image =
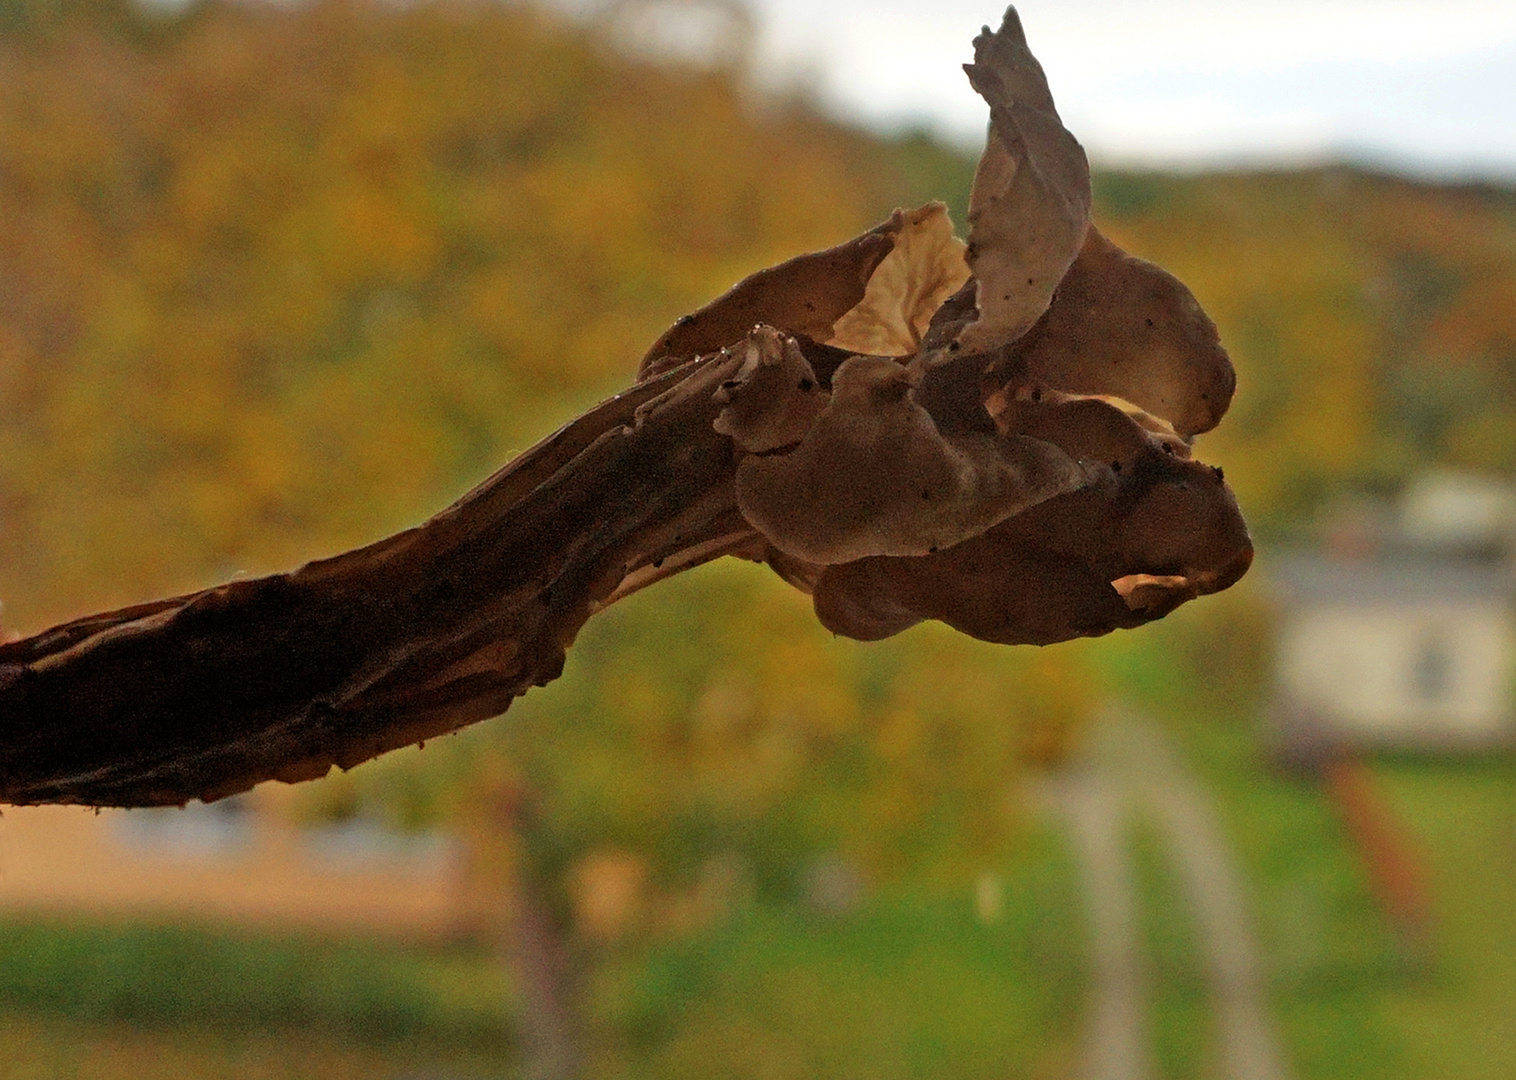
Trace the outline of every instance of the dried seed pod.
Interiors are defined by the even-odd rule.
[[[872,641],[933,618],[991,642],[1044,644],[1139,625],[1239,579],[1253,556],[1247,530],[1220,472],[1190,459],[1189,439],[1218,423],[1232,396],[1233,372],[1212,325],[1182,285],[1088,229],[1089,177],[1082,150],[1063,127],[1013,8],[998,31],[978,37],[969,79],[991,106],[991,136],[974,184],[968,248],[953,238],[940,205],[902,212],[851,242],[759,272],[666,332],[644,356],[635,385],[576,419],[429,521],[381,542],[292,571],[76,620],[24,640],[0,643],[0,802],[140,806],[219,798],[267,779],[306,780],[504,711],[512,699],[556,677],[579,627],[604,606],[675,573],[728,554],[767,562],[788,583],[812,594],[820,621],[837,633]]]

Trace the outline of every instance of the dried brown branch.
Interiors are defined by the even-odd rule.
[[[735,368],[735,359],[717,357],[684,372],[651,380],[593,410],[518,459],[463,500],[416,529],[289,574],[232,583],[176,599],[77,621],[0,649],[0,797],[12,803],[83,802],[100,805],[154,805],[220,797],[266,779],[307,779],[504,711],[512,698],[557,676],[578,627],[619,589],[655,563],[692,565],[753,537],[731,499],[732,445],[714,429],[714,389]]]
[[[671,328],[646,355],[635,386],[578,418],[427,523],[375,544],[286,573],[78,620],[0,647],[0,802],[155,805],[221,797],[267,779],[304,780],[503,712],[514,698],[557,677],[580,626],[609,603],[672,574],[729,553],[762,561],[813,597],[819,620],[834,632],[869,641],[933,618],[991,642],[1044,644],[1138,625],[1238,579],[1252,560],[1248,534],[1220,472],[1190,459],[1189,437],[1216,425],[1230,401],[1234,377],[1214,328],[1186,289],[1163,271],[1125,255],[1088,226],[1088,173],[1079,144],[1065,131],[1012,10],[998,32],[978,38],[970,78],[992,106],[991,141],[976,181],[968,250],[952,237],[940,206],[902,212],[852,242],[763,271]]]

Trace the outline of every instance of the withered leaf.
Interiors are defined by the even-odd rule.
[[[975,41],[975,61],[964,67],[974,88],[991,107],[990,135],[973,182],[968,218],[970,229],[967,258],[977,282],[977,317],[960,332],[957,343],[965,352],[986,352],[1020,338],[1042,315],[1083,243],[1092,197],[1088,164],[1083,149],[1063,125],[1057,113],[1042,68],[1029,51],[1016,9],[1010,8],[997,32],[984,31]]]
[[[1047,441],[970,432],[946,437],[913,396],[910,370],[886,357],[854,356],[835,371],[831,398],[797,448],[787,453],[746,456],[739,465],[736,479],[737,503],[744,516],[779,549],[809,563],[834,564],[874,555],[919,555],[952,546],[1035,503],[1088,482],[1087,470]]]
[[[931,319],[943,302],[963,285],[969,275],[964,242],[956,237],[944,204],[933,203],[914,211],[906,212],[892,252],[872,271],[862,301],[836,321],[834,332],[825,343],[854,353],[888,356],[908,356],[917,352]]]
[[[908,212],[900,210],[871,231],[827,250],[801,255],[751,275],[699,310],[681,318],[648,349],[639,366],[638,379],[646,378],[740,341],[756,325],[762,324],[824,342],[832,336],[836,322],[863,301],[869,281],[878,265],[889,255],[907,222]]]
[[[1139,411],[1101,397],[1066,394],[1033,384],[1010,385],[992,395],[985,405],[1000,431],[1049,441],[1076,459],[1095,461],[1112,467],[1115,472],[1133,468],[1141,457],[1156,449],[1187,459],[1191,448],[1164,423]]]
[[[925,619],[938,619],[978,639],[1007,644],[1045,644],[1137,626],[1159,617],[1189,598],[1225,589],[1243,575],[1252,560],[1251,544],[1230,492],[1212,468],[1153,450],[1122,474],[1107,472],[1101,481],[1042,502],[951,549],[917,558],[869,558],[823,569],[812,590],[818,619],[836,633],[867,639],[888,636]]]
[[[1120,396],[1169,422],[1181,435],[1190,436],[1212,429],[1226,412],[1235,389],[1235,375],[1216,328],[1187,287],[1170,274],[1150,262],[1130,256],[1092,227],[1048,310],[1038,324],[1009,350],[1011,362],[1032,378],[1067,392]]]

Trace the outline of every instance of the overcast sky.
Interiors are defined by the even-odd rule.
[[[1018,5],[1031,47],[1045,67],[1061,115],[1098,163],[1204,167],[1349,159],[1434,176],[1487,178],[1516,183],[1516,0],[1024,0]],[[969,147],[982,142],[986,113],[961,71],[980,25],[1000,23],[1004,0],[535,0],[582,14],[614,8],[662,9],[663,15],[696,24],[714,8],[738,6],[756,13],[758,75],[767,82],[805,86],[841,117],[888,129],[922,124]],[[187,0],[142,0],[150,4],[182,5]]]
[[[1271,0],[1026,0],[1018,5],[1031,47],[1043,63],[1064,120],[1099,162],[1196,166],[1236,163],[1297,162],[1346,157],[1436,175],[1467,175],[1516,180],[1516,0]],[[981,23],[999,23],[1001,0],[748,0],[759,16],[762,68],[808,81],[830,107],[848,117],[887,127],[919,122],[966,142],[981,140],[986,113],[960,70]]]

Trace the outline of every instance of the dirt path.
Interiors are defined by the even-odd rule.
[[[1233,1080],[1288,1080],[1289,1074],[1270,1021],[1258,950],[1247,919],[1243,889],[1213,807],[1205,791],[1157,726],[1131,713],[1114,711],[1103,717],[1093,737],[1087,762],[1058,780],[1050,791],[1053,804],[1068,822],[1080,861],[1090,915],[1094,978],[1083,1075],[1090,1080],[1145,1080],[1153,1074],[1148,1050],[1137,897],[1127,852],[1133,820],[1140,814],[1152,823],[1184,890],[1206,960],[1220,1076]]]
[[[1126,808],[1120,794],[1092,770],[1085,769],[1061,778],[1051,793],[1055,805],[1068,822],[1079,859],[1082,890],[1089,910],[1093,980],[1083,1055],[1082,1075],[1093,1080],[1145,1080],[1150,1075],[1141,955],[1140,927],[1126,834]]]

